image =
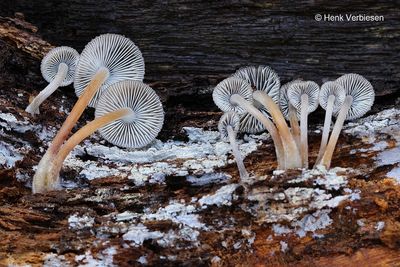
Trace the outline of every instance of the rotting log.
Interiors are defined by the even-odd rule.
[[[277,71],[284,82],[299,77],[313,80],[319,83],[336,78],[344,73],[353,72],[362,74],[372,83],[380,96],[396,93],[400,80],[398,65],[400,58],[400,6],[394,1],[385,1],[357,0],[342,2],[320,1],[277,1],[268,3],[264,1],[160,1],[148,2],[124,0],[51,1],[41,0],[3,0],[0,4],[0,16],[12,16],[15,11],[25,13],[27,20],[39,27],[38,32],[53,44],[73,46],[79,50],[96,35],[108,32],[123,34],[132,39],[142,50],[146,65],[145,81],[155,84],[160,91],[165,91],[168,96],[201,94],[220,80],[235,71],[238,67],[250,64],[267,64]],[[384,21],[343,21],[331,22],[314,20],[316,14],[329,14],[333,15],[360,14],[384,16]]]

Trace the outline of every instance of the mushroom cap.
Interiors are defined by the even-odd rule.
[[[235,77],[240,78],[249,82],[253,90],[258,90],[263,91],[269,95],[272,98],[274,102],[278,103],[280,96],[280,80],[278,75],[272,68],[268,66],[261,65],[259,66],[251,66],[243,67],[237,70],[231,77]],[[263,124],[249,113],[245,112],[244,114],[240,114],[241,122],[240,131],[248,133],[259,133],[266,130]],[[266,116],[271,119],[271,116],[266,108],[261,104],[256,101],[252,104],[257,108]]]
[[[226,112],[228,113],[224,113],[220,119],[218,125],[218,129],[221,135],[222,140],[223,139],[227,139],[228,138],[228,134],[227,127],[230,126],[232,127],[234,132],[236,133],[239,131],[240,123],[240,119],[237,113],[233,112]]]
[[[336,80],[336,82],[343,86],[345,90],[346,94],[352,96],[353,100],[350,108],[347,114],[346,120],[351,120],[362,116],[371,109],[374,102],[375,95],[373,87],[369,81],[362,76],[358,74],[351,73],[343,75]]]
[[[293,83],[302,82],[302,80],[300,79],[295,79],[297,80],[293,80],[283,85],[282,86],[280,89],[280,94],[279,105],[283,115],[288,121],[289,118],[289,100],[287,94],[287,92],[289,88],[289,86],[293,84]],[[299,114],[301,113],[297,112],[298,117],[301,115]]]
[[[280,80],[278,75],[271,67],[267,66],[259,65],[261,66],[253,66],[243,67],[237,70],[232,76],[243,79],[249,82],[253,89],[263,91],[269,95],[276,103],[278,103],[280,94]]]
[[[304,93],[308,95],[308,113],[310,113],[314,111],[318,108],[319,103],[318,99],[319,95],[319,85],[312,81],[303,81],[301,82],[297,82],[290,85],[289,86],[287,93],[288,98],[290,102],[298,111],[301,110],[301,97]]]
[[[53,81],[58,71],[58,66],[62,63],[66,64],[68,68],[67,74],[65,78],[62,82],[60,86],[67,86],[71,84],[74,80],[74,75],[79,58],[79,53],[74,49],[70,47],[66,46],[61,46],[51,49],[45,56],[41,62],[41,73],[45,80],[49,83]]]
[[[123,147],[138,148],[145,146],[155,139],[162,127],[164,119],[164,113],[161,101],[153,89],[147,85],[139,81],[130,80],[126,80],[110,85],[107,89],[100,97],[96,107],[95,116],[97,118],[110,112],[123,108],[129,108],[133,111],[133,115],[128,118],[122,118],[112,122],[99,129],[99,131],[103,138],[115,145]]]
[[[232,95],[237,94],[241,96],[248,101],[253,101],[252,94],[252,90],[250,84],[247,82],[245,80],[233,77],[229,77],[220,82],[213,90],[213,98],[214,102],[222,111],[226,112],[233,111],[240,114],[246,112],[244,109],[237,105],[232,103],[230,99]]]
[[[331,95],[335,96],[333,107],[333,113],[335,113],[339,111],[345,99],[346,94],[345,90],[342,85],[336,82],[332,81],[329,81],[324,83],[321,87],[319,94],[319,102],[321,107],[326,110],[328,102],[328,100]]]
[[[109,76],[90,102],[88,106],[95,107],[100,95],[112,84],[124,80],[135,80],[142,81],[144,76],[144,60],[138,47],[129,39],[121,35],[115,34],[103,34],[93,39],[87,44],[82,52],[76,69],[74,85],[76,94],[80,96],[90,82],[92,78],[101,67],[106,67],[109,71]]]

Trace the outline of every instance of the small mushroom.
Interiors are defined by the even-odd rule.
[[[321,107],[326,110],[322,136],[321,141],[319,152],[315,164],[315,166],[319,164],[319,162],[323,155],[328,141],[331,124],[332,114],[336,114],[340,109],[344,101],[346,94],[345,90],[342,85],[338,83],[333,81],[325,82],[321,87],[319,94],[319,102]]]
[[[90,107],[95,107],[99,97],[111,84],[125,80],[134,80],[143,81],[145,69],[144,66],[144,61],[140,50],[130,39],[121,35],[113,34],[104,34],[95,38],[87,44],[82,52],[76,71],[74,86],[77,97],[78,96],[82,95],[92,78],[100,68],[107,68],[109,75],[91,100],[89,104]]]
[[[240,78],[247,81],[251,86],[253,90],[262,90],[266,92],[272,96],[274,100],[279,100],[279,91],[280,81],[278,76],[274,70],[267,66],[246,66],[248,67],[243,67],[237,70],[231,77],[235,77]],[[240,114],[241,121],[240,128],[240,132],[253,133],[253,134],[262,132],[266,130],[266,129],[262,123],[248,112],[243,113],[245,114]],[[262,113],[270,119],[272,118],[267,109],[260,103],[256,101],[253,101],[253,105]]]
[[[315,82],[309,81],[302,82],[294,83],[289,86],[287,94],[290,102],[297,111],[300,110],[300,150],[303,168],[308,168],[308,114],[316,110],[318,105],[319,86]]]
[[[331,161],[336,144],[345,120],[352,120],[361,117],[370,110],[374,102],[375,95],[373,87],[369,81],[359,74],[345,74],[337,79],[336,82],[342,86],[346,92],[346,96],[339,112],[325,151],[321,160],[320,164],[324,166],[328,169],[330,167]]]
[[[64,46],[60,46],[62,47],[57,47],[49,51],[42,60],[41,65],[41,73],[45,80],[50,83],[32,100],[32,102],[26,107],[25,111],[33,115],[39,114],[39,107],[58,87],[62,87],[70,85],[73,81],[74,77],[74,73],[79,57],[79,53],[74,49],[70,47]]]
[[[151,87],[138,81],[126,80],[112,85],[101,95],[98,101],[95,114],[96,118],[83,127],[68,139],[57,154],[52,165],[49,170],[48,178],[58,184],[59,182],[59,173],[62,167],[63,162],[70,152],[81,142],[93,133],[98,130],[103,138],[115,145],[131,148],[140,148],[145,146],[155,139],[162,127],[164,119],[164,113],[160,99]]]
[[[233,76],[243,79],[249,82],[251,86],[256,90],[253,93],[254,104],[263,114],[267,114],[268,118],[272,118],[275,123],[281,138],[284,150],[285,164],[285,169],[296,168],[301,166],[301,160],[299,151],[295,141],[277,104],[279,102],[280,94],[280,82],[279,77],[275,71],[268,66],[250,66],[238,70]]]
[[[89,103],[93,104],[98,101],[91,101],[94,96],[101,87],[105,90],[104,85],[109,85],[127,79],[142,79],[144,74],[144,66],[143,59],[139,50],[132,41],[127,38],[120,35],[112,34],[105,34],[97,37],[87,44],[80,57],[75,71],[74,84],[75,89],[79,96],[78,100],[68,116],[43,157],[40,161],[33,179],[33,192],[39,192],[38,189],[45,191],[51,190],[53,185],[57,185],[56,181],[50,181],[46,178],[49,166],[51,166],[53,159],[58,152],[74,126]]]
[[[298,79],[297,79],[284,84],[280,89],[280,96],[279,105],[281,109],[282,113],[286,119],[290,121],[291,132],[293,136],[298,147],[299,149],[300,147],[300,127],[298,121],[298,117],[299,119],[300,115],[293,106],[290,102],[287,96],[287,89],[288,91],[290,85],[297,82],[302,82],[302,80]]]
[[[241,78],[229,77],[221,82],[214,88],[213,95],[213,99],[215,103],[222,111],[227,112],[231,111],[243,114],[243,113],[248,112],[263,124],[270,134],[275,146],[278,162],[278,169],[285,169],[285,161],[282,141],[275,126],[268,117],[264,116],[252,103],[252,89],[249,83]]]
[[[223,139],[228,139],[231,145],[233,154],[235,158],[238,168],[241,181],[244,182],[248,181],[249,175],[245,167],[243,162],[243,158],[238,148],[236,140],[236,135],[239,130],[240,122],[240,118],[236,113],[232,112],[227,112],[220,118],[218,126],[219,131]]]

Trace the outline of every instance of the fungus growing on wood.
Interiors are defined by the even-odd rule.
[[[284,116],[290,122],[291,132],[294,138],[299,149],[300,149],[300,127],[298,122],[298,118],[300,117],[299,113],[293,106],[290,102],[288,98],[287,93],[288,90],[290,85],[297,82],[302,82],[302,80],[298,79],[297,79],[284,84],[280,89],[280,94],[279,105]]]
[[[83,127],[68,139],[57,154],[49,171],[48,178],[54,181],[59,181],[59,173],[62,167],[63,162],[70,152],[82,141],[93,133],[98,130],[103,138],[115,145],[130,148],[140,148],[145,146],[155,139],[162,127],[164,119],[164,113],[160,99],[151,87],[139,81],[128,80],[112,84],[100,97],[96,107],[96,118]]]
[[[298,148],[295,141],[277,104],[279,102],[280,94],[280,82],[279,77],[276,72],[267,66],[251,66],[239,69],[233,76],[248,81],[255,91],[253,93],[254,104],[263,114],[269,118],[272,118],[281,137],[284,150],[285,164],[285,169],[296,168],[301,166],[301,160]]]
[[[275,126],[268,117],[264,116],[262,112],[255,107],[252,102],[252,89],[249,83],[242,79],[234,77],[229,77],[221,82],[214,88],[213,95],[213,99],[215,103],[222,111],[227,112],[231,111],[243,114],[243,113],[247,112],[249,113],[262,123],[269,132],[274,143],[278,161],[278,169],[285,169],[285,162],[284,151],[281,139]]]
[[[232,112],[227,112],[220,118],[218,126],[219,131],[223,139],[228,139],[231,145],[233,154],[235,158],[238,168],[241,181],[245,182],[249,179],[249,175],[245,167],[243,162],[243,158],[238,148],[236,140],[236,135],[239,130],[240,122],[240,118],[236,113]]]
[[[297,82],[290,85],[287,94],[290,102],[296,110],[300,110],[300,150],[303,168],[308,168],[308,114],[316,110],[318,105],[319,86],[315,82],[309,81],[303,82]]]
[[[34,193],[47,191],[58,188],[58,181],[50,180],[55,177],[47,178],[48,170],[52,163],[53,159],[68,136],[70,132],[83,112],[99,89],[106,84],[109,85],[126,79],[143,78],[144,68],[143,59],[139,50],[128,38],[114,34],[105,34],[97,37],[87,44],[80,57],[75,73],[74,87],[79,94],[79,98],[57,134],[54,138],[52,143],[39,163],[33,179],[32,189]]]
[[[374,102],[375,94],[371,83],[362,76],[358,74],[345,74],[337,79],[336,82],[344,88],[346,95],[343,104],[340,109],[328,143],[325,151],[319,164],[324,166],[328,169],[330,167],[331,161],[336,144],[345,120],[350,120],[358,118],[362,116],[370,110]]]
[[[345,90],[342,85],[338,83],[333,81],[325,82],[321,87],[319,94],[319,102],[321,107],[326,111],[320,147],[318,155],[315,164],[317,166],[324,153],[328,141],[331,124],[332,114],[336,114],[340,109],[344,101],[346,94]]]
[[[248,67],[243,67],[237,70],[232,76],[246,80],[251,86],[253,90],[261,90],[271,95],[275,102],[279,99],[279,93],[280,81],[278,75],[270,67],[266,66],[246,66]],[[248,112],[244,112],[246,113],[240,115],[241,120],[240,129],[241,132],[252,133],[259,133],[266,130],[266,129],[262,123]],[[256,101],[254,101],[253,104],[262,113],[270,119],[271,119],[271,116],[266,108],[262,105]]]
[[[82,94],[92,78],[100,68],[106,68],[109,73],[107,79],[103,82],[101,87],[90,102],[89,107],[95,107],[99,97],[108,86],[116,82],[124,80],[134,80],[143,81],[145,69],[144,66],[144,61],[140,50],[131,40],[123,36],[115,34],[104,34],[95,38],[87,44],[81,54],[79,62],[76,69],[74,84],[75,91],[78,96]]]
[[[33,115],[35,114],[39,114],[39,107],[43,101],[45,101],[58,87],[62,87],[70,85],[73,82],[75,69],[79,58],[79,53],[74,49],[70,47],[65,46],[61,46],[50,50],[42,60],[41,65],[41,73],[45,80],[50,83],[32,100],[32,102],[26,107],[25,111]]]

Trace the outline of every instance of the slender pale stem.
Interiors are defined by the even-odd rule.
[[[300,129],[297,116],[297,112],[293,105],[289,102],[288,105],[289,112],[288,110],[288,112],[291,129],[292,134],[294,138],[298,148],[300,151]]]
[[[59,173],[62,167],[63,162],[72,150],[81,142],[100,128],[114,121],[122,118],[128,116],[134,116],[132,109],[128,108],[124,108],[106,114],[90,122],[79,130],[68,139],[61,148],[55,157],[52,165],[49,170],[48,179],[52,181],[56,184],[59,184]]]
[[[269,95],[262,91],[255,91],[253,94],[254,99],[262,104],[270,113],[276,125],[281,136],[284,149],[285,153],[285,165],[287,169],[296,168],[301,167],[301,159],[298,147],[292,135],[280,110],[278,106]]]
[[[48,171],[52,164],[53,160],[72,129],[94,95],[109,76],[109,72],[107,68],[100,68],[89,83],[84,92],[78,99],[72,110],[55,137],[45,154],[40,161],[33,179],[32,189],[33,193],[39,193],[55,189],[60,185],[52,183],[52,181],[47,179]]]
[[[334,103],[335,101],[335,97],[334,95],[330,95],[328,99],[327,104],[326,110],[324,123],[323,130],[320,147],[318,155],[314,165],[314,167],[318,165],[325,151],[329,136],[330,129],[331,125],[332,116]]]
[[[231,145],[233,153],[234,156],[238,167],[240,178],[242,182],[247,182],[249,178],[249,175],[247,171],[243,162],[243,158],[238,148],[238,146],[236,140],[236,134],[233,129],[232,126],[228,125],[227,128],[228,135]]]
[[[57,153],[59,149],[66,139],[78,120],[90,101],[101,86],[107,79],[109,77],[109,73],[108,69],[103,67],[98,70],[88,85],[85,89],[83,93],[78,99],[72,110],[59,131],[56,136],[55,136],[49,149],[53,152]]]
[[[306,94],[302,94],[301,97],[301,110],[300,131],[300,147],[302,162],[303,168],[308,168],[308,132],[307,134],[308,128],[308,108],[309,104],[308,99],[308,95]]]
[[[43,101],[45,101],[61,84],[64,80],[67,75],[68,71],[68,66],[64,63],[60,63],[58,67],[58,69],[57,73],[52,81],[39,93],[27,107],[25,111],[33,115],[35,114],[39,114],[39,107]]]
[[[239,95],[235,94],[230,97],[231,102],[241,107],[257,119],[263,124],[270,134],[275,146],[275,149],[277,157],[278,165],[278,169],[286,169],[285,159],[284,155],[285,155],[283,146],[282,141],[274,124],[255,107],[248,101]]]
[[[326,170],[330,168],[331,161],[339,136],[348,112],[352,104],[353,100],[352,96],[348,95],[349,96],[346,96],[345,100],[340,110],[333,129],[328,143],[324,154],[321,160],[320,165],[326,166]]]

